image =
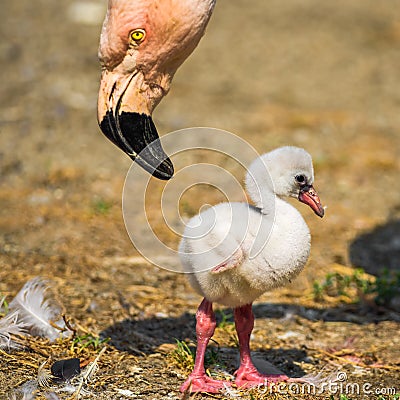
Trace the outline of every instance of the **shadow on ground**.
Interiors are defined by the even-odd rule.
[[[139,320],[127,319],[110,326],[101,333],[101,337],[111,339],[110,344],[122,351],[126,351],[137,354],[152,354],[156,348],[166,343],[173,344],[177,340],[188,339],[195,342],[195,316],[189,313],[185,313],[176,318],[170,317],[165,318],[157,317]],[[313,321],[338,322],[342,321],[361,324],[375,323],[386,320],[400,321],[400,314],[384,309],[371,309],[356,304],[322,309],[284,304],[273,304],[264,303],[254,305],[253,310],[256,319],[291,319],[297,316]],[[224,322],[233,322],[232,317],[227,317]],[[217,325],[221,319],[221,315],[217,313]],[[280,348],[279,352],[286,351]]]
[[[400,218],[388,220],[384,225],[377,226],[371,231],[361,235],[352,242],[349,247],[349,254],[351,263],[355,266],[363,268],[367,273],[378,276],[386,269],[390,271],[400,272]]]
[[[111,339],[109,344],[121,351],[126,351],[138,355],[148,355],[158,351],[159,346],[166,344],[175,344],[177,340],[186,340],[195,343],[196,339],[195,332],[195,316],[189,313],[185,313],[178,318],[153,318],[142,320],[137,320],[127,319],[109,327],[101,333],[101,337],[106,337]],[[299,377],[306,374],[296,363],[307,358],[307,354],[304,349],[290,348],[278,348],[276,349],[260,350],[254,353],[254,361],[258,369],[263,373],[284,373],[294,377]],[[239,353],[237,348],[220,346],[217,342],[212,340],[209,344],[217,351],[224,366],[223,369],[227,369],[233,373],[238,367],[239,363]],[[220,315],[217,314],[217,320],[221,321]],[[189,347],[195,352],[194,345]],[[233,321],[229,317],[227,321]]]

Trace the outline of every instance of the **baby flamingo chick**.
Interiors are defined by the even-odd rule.
[[[303,149],[289,146],[277,149],[261,156],[251,164],[246,176],[246,189],[255,206],[245,203],[222,203],[208,209],[193,218],[188,222],[179,248],[180,258],[193,288],[204,297],[196,314],[197,349],[194,370],[181,387],[181,391],[217,393],[229,382],[212,379],[205,374],[204,359],[207,344],[214,333],[216,320],[211,303],[217,302],[234,309],[234,318],[240,346],[240,365],[235,374],[237,387],[246,388],[274,382],[285,381],[289,379],[286,375],[264,375],[258,372],[251,359],[249,342],[254,323],[252,308],[253,301],[266,291],[287,284],[301,272],[309,256],[310,250],[310,232],[300,213],[283,198],[294,197],[306,204],[320,217],[324,216],[324,211],[319,198],[313,187],[314,177],[311,156]]]

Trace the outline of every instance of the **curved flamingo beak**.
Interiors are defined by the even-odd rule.
[[[319,197],[317,193],[312,185],[304,185],[300,190],[298,198],[299,201],[304,203],[308,205],[313,210],[315,214],[322,218],[324,215],[324,209],[322,205]]]
[[[160,179],[167,180],[173,176],[174,172],[173,165],[161,146],[157,130],[153,122],[144,92],[140,90],[143,83],[143,77],[139,71],[134,71],[131,75],[125,76],[115,70],[111,71],[104,70],[102,74],[98,104],[98,121],[103,134],[122,150],[133,160],[154,176]]]
[[[109,0],[107,12],[100,37],[99,58],[103,69],[98,101],[98,122],[103,133],[130,157],[157,178],[166,180],[172,178],[174,171],[173,165],[161,146],[156,128],[151,117],[154,109],[167,93],[175,72],[193,51],[202,37],[214,7],[216,0]]]

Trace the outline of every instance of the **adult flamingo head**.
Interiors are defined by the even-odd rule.
[[[99,57],[102,68],[102,73],[98,101],[98,120],[101,130],[109,139],[154,176],[161,179],[170,179],[174,172],[173,165],[159,143],[157,130],[152,119],[152,112],[163,97],[168,93],[173,76],[178,68],[196,47],[204,32],[216,0],[109,0],[108,8],[101,34],[99,50]]]

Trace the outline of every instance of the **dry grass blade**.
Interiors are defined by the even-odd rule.
[[[88,383],[89,382],[90,382],[93,377],[97,372],[99,368],[98,366],[98,362],[100,358],[104,353],[106,351],[106,347],[103,347],[103,348],[96,357],[93,362],[89,363],[89,364],[79,378],[79,385],[75,393],[74,394],[74,398],[79,399],[80,397],[80,393],[81,393],[83,389],[83,385]]]

